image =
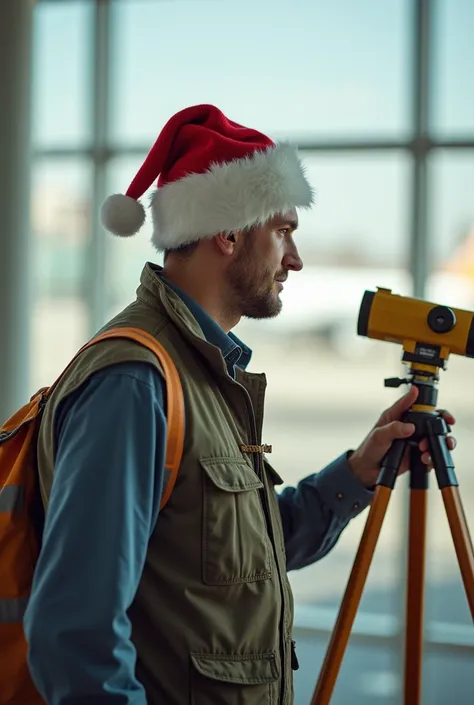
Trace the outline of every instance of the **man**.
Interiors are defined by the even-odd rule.
[[[166,427],[166,399],[161,371],[152,354],[125,340],[103,341],[80,356],[46,409],[38,443],[38,459],[43,497],[47,509],[43,544],[25,622],[32,676],[48,705],[183,705],[292,704],[293,698],[292,671],[297,663],[292,640],[292,596],[286,572],[318,561],[333,548],[347,523],[370,503],[380,461],[394,439],[410,435],[414,427],[399,420],[417,397],[414,389],[387,411],[355,452],[345,452],[328,467],[278,494],[274,487],[282,482],[261,451],[265,377],[244,371],[252,352],[230,332],[242,316],[261,318],[277,316],[281,306],[279,295],[287,276],[303,268],[295,240],[298,209],[311,206],[313,195],[295,151],[289,145],[276,145],[263,134],[230,121],[214,106],[200,105],[182,111],[168,121],[125,196],[112,195],[104,205],[103,220],[108,230],[124,237],[134,234],[143,224],[144,212],[137,200],[158,177],[158,187],[151,203],[154,246],[167,252],[164,267],[145,265],[135,301],[104,328],[133,325],[147,330],[165,346],[179,370],[185,398],[186,427],[183,459],[171,499],[160,514]],[[423,462],[429,463],[424,442]]]

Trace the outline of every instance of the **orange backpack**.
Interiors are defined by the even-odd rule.
[[[0,564],[1,568],[0,591],[0,705],[45,705],[34,685],[27,664],[27,645],[23,629],[23,617],[31,590],[33,576],[41,544],[41,535],[34,517],[40,503],[36,459],[36,440],[44,406],[57,384],[68,369],[70,364],[51,387],[42,389],[0,428]],[[164,371],[167,394],[167,447],[165,465],[165,481],[160,509],[167,503],[175,484],[181,460],[184,438],[184,404],[180,378],[171,357],[154,337],[142,330],[133,328],[117,328],[99,335],[81,348],[71,363],[84,350],[102,340],[110,338],[128,338],[146,347],[156,355]]]

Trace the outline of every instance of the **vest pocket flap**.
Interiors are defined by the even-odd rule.
[[[237,684],[255,685],[275,682],[279,678],[279,674],[275,652],[258,654],[240,655],[191,654],[192,663],[198,672],[209,679]]]
[[[238,458],[233,459],[225,458],[205,458],[200,460],[200,464],[213,484],[222,490],[233,493],[253,490],[264,486],[253,469],[248,466],[245,462]]]

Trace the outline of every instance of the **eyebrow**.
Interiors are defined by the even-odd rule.
[[[288,226],[294,231],[298,228],[299,222],[298,224],[298,220],[294,219],[285,219],[276,225],[280,228],[283,227]]]

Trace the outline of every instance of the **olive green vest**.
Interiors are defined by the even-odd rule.
[[[142,578],[131,610],[132,638],[137,651],[137,676],[146,689],[148,705],[289,705],[293,703],[292,644],[293,601],[286,573],[285,549],[275,485],[283,482],[262,455],[243,451],[239,446],[261,444],[266,382],[264,374],[251,374],[238,370],[235,381],[229,376],[220,350],[206,341],[200,328],[181,299],[161,281],[150,264],[145,265],[135,301],[104,327],[133,326],[142,328],[156,337],[171,355],[179,371],[184,393],[186,427],[183,460],[172,496],[160,515],[149,544]],[[43,499],[46,507],[54,470],[53,420],[59,403],[99,369],[119,361],[140,360],[158,366],[152,354],[131,341],[118,340],[103,341],[85,351],[64,378],[46,409],[38,441],[38,459]]]

